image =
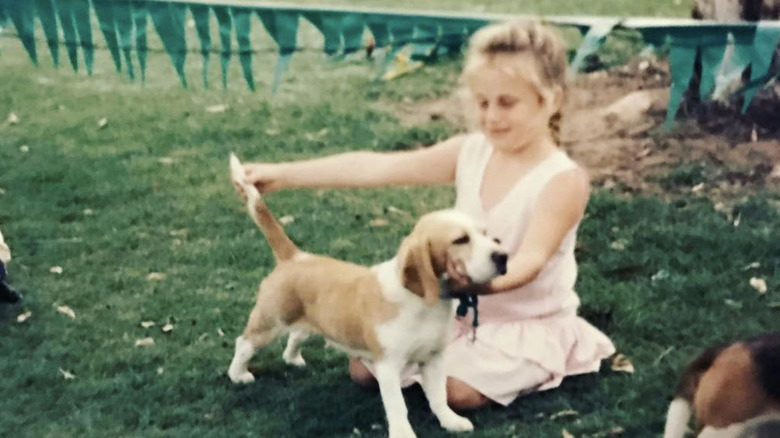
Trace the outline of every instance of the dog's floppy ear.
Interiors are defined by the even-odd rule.
[[[431,305],[435,303],[439,298],[440,292],[440,285],[433,266],[433,255],[430,248],[430,243],[426,240],[413,237],[408,237],[404,243],[400,256],[400,273],[402,285],[407,289],[423,298],[426,304]]]

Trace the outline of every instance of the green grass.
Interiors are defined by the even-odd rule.
[[[461,129],[437,120],[411,129],[401,127],[390,108],[402,99],[427,100],[450,92],[457,82],[458,61],[447,61],[390,84],[372,84],[370,64],[327,64],[317,53],[305,52],[293,58],[293,71],[276,98],[266,92],[272,69],[259,68],[259,92],[247,92],[234,62],[229,90],[204,90],[198,85],[199,60],[187,61],[192,90],[181,90],[166,57],[152,55],[148,85],[141,86],[115,74],[107,54],[99,51],[94,78],[50,68],[45,57],[39,69],[31,67],[16,41],[0,37],[0,225],[16,257],[9,267],[12,283],[27,294],[22,306],[0,306],[0,435],[23,437],[90,437],[359,436],[380,437],[386,433],[379,394],[356,387],[346,375],[346,358],[314,339],[303,352],[310,365],[301,371],[283,365],[280,342],[255,357],[258,383],[244,387],[233,386],[225,375],[234,339],[244,326],[257,284],[271,268],[270,252],[233,193],[227,174],[227,155],[234,150],[244,159],[276,161],[316,156],[358,148],[400,149],[431,142]],[[777,308],[780,279],[780,219],[771,194],[748,199],[734,207],[741,220],[737,228],[707,200],[683,197],[669,204],[654,198],[623,199],[606,192],[595,193],[581,228],[579,250],[582,314],[607,333],[638,368],[634,375],[612,373],[606,364],[601,374],[567,379],[560,389],[521,398],[508,408],[495,408],[469,415],[478,427],[473,437],[558,437],[564,427],[579,438],[620,426],[630,438],[658,436],[676,376],[686,362],[706,344],[780,327]],[[268,197],[274,213],[296,217],[287,230],[308,250],[370,265],[390,257],[419,214],[452,204],[452,189],[438,187],[364,190],[307,190],[282,192]],[[418,388],[406,392],[412,423],[420,437],[443,437]],[[664,184],[690,184],[701,175],[689,166],[669,175]],[[771,288],[763,297],[747,284],[750,276],[764,277]],[[655,13],[651,2],[635,2],[635,13]],[[580,12],[600,13],[615,4],[606,1]],[[550,420],[552,413],[574,408],[580,414]],[[228,104],[228,111],[211,115],[206,106]],[[75,310],[75,320],[56,311],[63,304]],[[136,339],[154,337],[154,346],[135,347]],[[255,65],[272,66],[273,57],[260,54]],[[390,218],[387,227],[370,227],[371,219]],[[20,116],[19,124],[2,123],[11,111]],[[19,324],[16,316],[29,310],[33,316]],[[65,380],[59,369],[74,373],[75,379]],[[150,273],[165,273],[163,280],[148,279]],[[409,216],[392,213],[390,206],[409,212]],[[155,321],[155,327],[141,328],[141,321]],[[168,334],[160,329],[168,322],[175,328]],[[49,272],[53,266],[62,266],[62,275]],[[611,248],[619,240],[626,249]]]

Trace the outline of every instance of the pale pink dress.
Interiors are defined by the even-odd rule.
[[[495,402],[508,406],[521,393],[558,387],[565,376],[599,371],[601,360],[615,353],[615,349],[609,338],[576,314],[580,301],[574,289],[577,272],[574,250],[577,228],[576,224],[566,235],[557,251],[535,280],[515,290],[493,295],[479,297],[479,326],[474,340],[471,336],[471,311],[464,319],[454,321],[453,337],[445,352],[447,375],[462,380]],[[556,151],[519,180],[503,199],[488,211],[484,211],[479,193],[484,170],[493,149],[482,134],[473,134],[467,138],[458,158],[456,180],[457,198],[455,208],[485,223],[490,236],[500,240],[511,256],[519,247],[533,209],[540,192],[553,177],[577,166],[563,151]],[[409,365],[404,373],[404,387],[421,380],[417,367]],[[365,363],[372,372],[371,363]]]
[[[574,289],[577,271],[574,253],[577,224],[566,235],[556,253],[533,281],[517,289],[503,293],[479,297],[479,325],[474,342],[469,338],[471,315],[456,323],[454,338],[447,350],[448,375],[464,381],[492,400],[507,405],[523,392],[556,388],[565,376],[599,371],[601,360],[615,353],[615,348],[608,337],[576,314],[580,301]],[[479,194],[484,170],[494,149],[481,133],[468,136],[458,158],[456,180],[457,198],[455,208],[485,223],[490,236],[500,240],[511,256],[519,248],[538,196],[553,177],[578,166],[562,151],[556,151],[522,177],[499,203],[486,212]]]

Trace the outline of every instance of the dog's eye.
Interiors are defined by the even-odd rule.
[[[468,235],[464,235],[464,236],[458,238],[453,241],[452,243],[456,245],[460,245],[469,243],[470,239]]]

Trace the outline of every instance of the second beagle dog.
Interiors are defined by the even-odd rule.
[[[387,420],[390,438],[408,438],[416,436],[407,418],[407,410],[401,389],[401,370],[408,363],[418,363],[421,367],[423,389],[431,409],[443,428],[452,431],[471,431],[474,427],[469,420],[454,413],[447,404],[446,383],[443,356],[455,310],[451,300],[442,298],[439,282],[450,272],[456,272],[476,284],[483,284],[506,271],[507,254],[492,240],[485,236],[485,230],[463,214],[449,210],[430,213],[420,219],[409,236],[405,238],[395,258],[370,268],[301,251],[289,238],[270,212],[257,189],[246,182],[243,168],[234,154],[230,156],[232,182],[246,199],[249,213],[268,240],[276,260],[277,266],[261,283],[254,306],[243,334],[236,339],[235,351],[228,373],[234,383],[249,383],[255,379],[246,366],[256,350],[267,345],[279,335],[290,333],[283,355],[285,362],[300,366],[305,364],[298,345],[312,333],[322,335],[331,344],[354,356],[373,360]]]
[[[691,362],[683,373],[674,398],[668,410],[664,438],[681,438],[685,435],[690,417],[694,414],[699,427],[703,429],[700,437],[711,436],[735,436],[739,431],[739,424],[758,417],[780,413],[780,331],[761,335],[729,344],[710,347]],[[722,432],[717,430],[728,429]]]

